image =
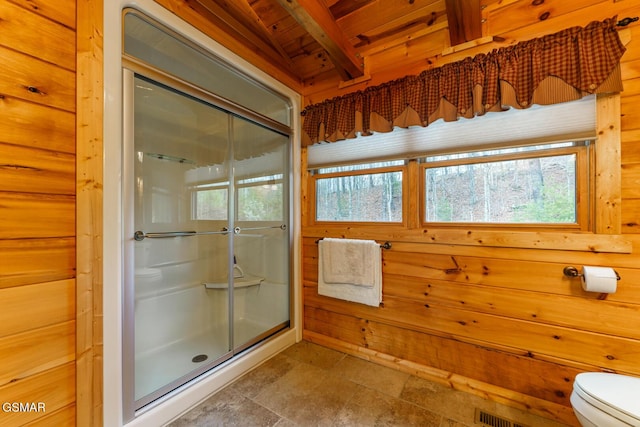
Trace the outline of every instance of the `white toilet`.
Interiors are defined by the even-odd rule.
[[[640,427],[640,378],[616,374],[593,372],[595,373],[581,373],[576,376],[570,400],[575,413],[578,419],[583,427],[604,427],[633,426]]]

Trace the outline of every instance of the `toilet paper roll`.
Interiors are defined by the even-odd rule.
[[[617,275],[613,268],[605,267],[584,266],[582,272],[582,287],[585,291],[603,293],[615,293],[617,288]]]

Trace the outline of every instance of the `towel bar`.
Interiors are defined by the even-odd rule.
[[[388,241],[387,241],[379,246],[382,248],[385,249],[391,249],[392,246],[390,242]],[[323,238],[321,238],[314,241],[316,242],[314,243],[318,244],[320,240],[323,240]]]

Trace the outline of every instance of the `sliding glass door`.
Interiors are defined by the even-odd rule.
[[[289,140],[289,136],[253,120],[239,116],[194,94],[184,92],[146,76],[125,69],[124,77],[130,103],[128,133],[125,146],[125,230],[126,299],[125,344],[135,411],[289,325]]]

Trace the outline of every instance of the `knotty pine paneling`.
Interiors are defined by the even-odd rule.
[[[624,208],[622,214],[622,227],[623,233],[640,233],[640,199],[626,199],[623,204]]]
[[[75,154],[75,115],[71,113],[7,96],[0,96],[0,111],[2,119],[0,121],[0,142],[67,153]]]
[[[635,58],[627,57],[626,51],[621,60],[621,74],[624,82],[636,79],[636,78],[640,77],[640,58]],[[624,96],[628,96],[623,90],[622,95]],[[631,95],[635,94],[632,91]],[[627,48],[627,53],[629,50]]]
[[[75,277],[75,238],[71,237],[64,238],[36,239],[0,239],[0,288],[10,287],[69,279]]]
[[[0,336],[8,336],[59,323],[67,322],[75,318],[75,280],[70,279],[52,282],[40,283],[29,286],[17,286],[0,290],[0,332]],[[29,312],[29,322],[25,322],[22,314]]]
[[[76,406],[72,404],[55,411],[47,412],[47,415],[28,424],[31,427],[41,427],[74,426],[80,424],[76,424]]]
[[[623,67],[624,89],[621,100],[622,118],[621,147],[621,163],[622,183],[621,187],[623,200],[621,217],[622,233],[640,233],[640,193],[636,187],[640,181],[640,124],[637,120],[640,113],[638,102],[640,98],[640,26],[631,27],[632,34],[631,40],[623,57]]]
[[[622,336],[623,331],[616,331],[616,335],[609,333],[597,333],[574,326],[566,327],[543,323],[534,318],[526,320],[508,317],[498,313],[487,313],[465,308],[453,307],[384,295],[381,307],[374,311],[368,310],[364,313],[366,318],[405,328],[441,336],[454,338],[466,342],[490,346],[500,349],[510,349],[518,354],[531,354],[543,360],[564,360],[567,366],[591,366],[595,369],[605,368],[632,374],[638,372],[637,355],[640,350],[640,341]],[[314,288],[305,287],[305,303],[310,306],[317,306],[339,312],[346,310],[353,312],[349,305],[345,305],[321,296],[316,296],[317,292]],[[567,307],[567,311],[577,317],[585,314]],[[609,326],[614,330],[616,325],[609,319]]]
[[[625,98],[632,96],[640,95],[640,78],[631,78],[624,81],[623,93]],[[630,59],[626,57],[627,53],[626,52],[624,57],[626,60]],[[638,35],[640,38],[640,33]],[[629,50],[626,51],[629,52]]]
[[[42,402],[47,410],[38,412],[0,412],[0,426],[15,426],[32,422],[36,425],[75,425],[76,365],[76,238],[76,129],[76,47],[75,42],[76,0],[0,0],[0,56],[3,60],[0,76],[0,358],[0,402]]]
[[[553,362],[541,360],[527,354],[513,354],[463,342],[447,337],[442,337],[384,323],[338,313],[320,308],[310,307],[305,312],[305,329],[371,350],[385,354],[393,354],[400,359],[418,363],[447,372],[456,372],[460,375],[494,384],[512,390],[521,390],[526,394],[559,404],[569,405],[570,381],[580,370],[572,367],[559,367]],[[549,372],[549,375],[539,376],[538,372]]]
[[[75,31],[51,20],[44,16],[34,13],[32,8],[24,2],[25,8],[5,0],[0,3],[0,46],[7,47],[17,52],[21,52],[68,70],[75,70]],[[60,7],[72,8],[75,15],[75,1],[65,0]]]
[[[625,96],[622,96],[621,103],[621,108],[623,112],[621,119],[622,130],[634,130],[640,127],[639,119],[640,121],[640,112],[635,107],[640,101],[640,95],[636,95],[626,96],[626,93]],[[640,61],[638,61],[638,65],[640,65]]]
[[[2,200],[0,207],[0,232],[5,239],[49,238],[62,237],[71,237],[75,235],[75,197],[66,195],[35,194],[15,193],[0,193]]]
[[[636,316],[640,306],[636,304],[625,304],[598,299],[593,295],[563,296],[528,290],[506,289],[497,289],[491,286],[475,285],[438,280],[425,280],[407,276],[385,275],[385,295],[413,300],[423,303],[425,307],[437,306],[468,310],[510,318],[568,327],[607,334],[614,328],[623,336],[640,340],[640,316]]]
[[[588,8],[588,7],[601,4],[602,0],[574,0],[570,1],[562,0],[547,0],[542,2],[522,1],[514,2],[502,7],[494,7],[501,5],[488,6],[486,10],[483,14],[486,20],[485,31],[489,34],[501,34],[516,30],[520,28],[528,26],[537,21],[543,21],[560,17],[571,13],[580,8]]]
[[[425,17],[431,18],[433,13],[438,13],[443,14],[445,9],[444,0],[432,1],[419,0],[411,3],[400,0],[388,0],[384,2],[375,1],[371,2],[355,13],[345,15],[339,19],[340,25],[347,36],[352,37],[362,36],[374,38],[376,34],[367,34],[364,29],[375,27],[379,33],[392,29],[390,28],[421,24],[426,26]],[[363,17],[370,21],[363,25]]]
[[[381,73],[388,69],[395,69],[397,63],[405,63],[409,66],[417,63],[423,65],[425,54],[429,56],[434,56],[442,53],[442,47],[448,43],[448,33],[445,29],[440,30],[412,40],[410,43],[400,45],[385,49],[369,57],[369,63],[371,68],[377,70]]]
[[[621,154],[625,164],[640,163],[640,129],[629,129],[621,133]]]
[[[633,163],[629,164],[622,164],[622,195],[624,199],[636,199],[640,198],[640,163]]]
[[[0,427],[13,427],[35,421],[48,414],[54,413],[58,410],[69,407],[75,401],[75,362],[69,362],[35,375],[19,379],[11,383],[0,386],[0,402],[45,402],[46,413],[36,412],[10,412],[2,413],[0,420]]]
[[[0,56],[3,60],[3,66],[0,72],[0,93],[6,96],[10,96],[72,112],[75,111],[75,91],[74,87],[75,73],[8,48],[0,47]]]
[[[75,359],[75,320],[64,322],[7,336],[0,339],[0,354],[2,358],[2,363],[0,367],[0,387],[7,385],[72,361]]]
[[[550,250],[485,248],[394,242],[392,249],[383,251],[383,304],[379,309],[317,295],[317,245],[314,238],[304,238],[303,265],[305,313],[304,331],[333,338],[347,346],[357,346],[397,358],[399,366],[406,360],[498,386],[559,405],[567,405],[575,372],[603,370],[639,375],[637,355],[640,350],[639,320],[640,304],[640,272],[632,254],[612,254],[554,251]],[[620,291],[601,300],[594,294],[583,292],[579,281],[562,276],[562,267],[588,264],[614,265],[623,278],[620,282]],[[544,404],[529,410],[549,416],[549,409]],[[382,337],[384,329],[392,339]],[[632,240],[636,249],[639,241]]]
[[[77,214],[77,239],[76,314],[76,352],[76,421],[78,425],[102,426],[104,417],[103,404],[103,282],[104,259],[102,246],[103,226],[104,146],[104,125],[103,120],[105,99],[103,51],[104,17],[103,1],[77,2],[77,136],[77,190],[76,194]]]
[[[32,0],[9,0],[12,2],[48,19],[52,20],[72,29],[76,28],[76,0],[38,0],[37,3]]]
[[[75,195],[75,156],[71,154],[53,151],[6,144],[0,142],[0,158],[2,162],[0,169],[0,191],[24,193]]]

